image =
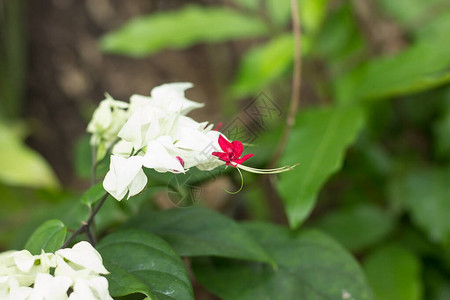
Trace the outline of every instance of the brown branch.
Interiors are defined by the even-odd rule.
[[[275,167],[286,145],[288,138],[293,127],[295,123],[295,119],[298,109],[300,101],[301,87],[301,69],[302,65],[301,56],[301,29],[299,12],[297,0],[291,0],[292,25],[293,29],[294,43],[294,70],[292,82],[292,95],[291,99],[288,113],[286,121],[286,125],[284,129],[276,150],[269,164],[270,167]]]
[[[86,222],[83,221],[81,226],[76,230],[72,233],[72,234],[65,242],[61,247],[61,249],[66,247],[72,242],[74,238],[80,234],[84,233],[86,234],[89,241],[94,247],[96,243],[96,239],[95,234],[92,234],[90,226],[94,223],[93,222],[94,218],[106,200],[109,194],[105,193],[93,211],[91,208],[90,211],[88,219]]]

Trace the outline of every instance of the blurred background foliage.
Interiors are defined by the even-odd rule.
[[[167,185],[178,192],[201,187],[201,205],[214,208],[236,219],[271,220],[290,226],[320,228],[341,243],[359,259],[378,300],[450,299],[450,38],[450,3],[446,0],[353,0],[299,0],[299,14],[302,26],[302,57],[303,61],[301,106],[280,164],[301,163],[295,170],[270,179],[245,174],[245,190],[234,197],[224,193],[223,188],[230,188],[239,180],[235,173],[196,174],[174,183],[171,176],[150,173],[150,187],[136,199],[123,203],[109,201],[98,217],[97,227],[106,234],[139,211],[173,207],[164,192]],[[227,130],[237,128],[236,120],[251,133],[246,151],[257,154],[251,164],[262,167],[268,163],[278,143],[290,97],[294,54],[289,0],[122,1],[100,0],[3,1],[0,8],[0,249],[22,248],[33,229],[47,219],[59,218],[71,229],[87,216],[87,207],[77,199],[89,185],[91,151],[84,130],[93,110],[106,90],[117,99],[126,99],[133,93],[149,94],[151,88],[164,82],[189,81],[197,85],[187,96],[208,105],[203,111],[192,113],[198,119],[224,123]],[[275,116],[263,115],[263,127],[246,112],[247,106],[258,102],[262,94],[281,111]],[[109,163],[105,162],[98,172],[99,179],[105,174]],[[213,299],[202,291],[198,291],[199,299]]]

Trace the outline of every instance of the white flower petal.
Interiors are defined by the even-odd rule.
[[[143,139],[141,130],[142,122],[142,115],[141,111],[136,111],[138,112],[133,113],[118,133],[118,137],[119,137],[128,142],[132,143],[135,149],[140,149],[143,145]]]
[[[133,184],[134,191],[136,191],[137,186],[142,183],[142,175],[138,179],[140,184],[134,184],[134,181],[140,172],[142,167],[143,157],[139,156],[135,156],[128,158],[121,157],[116,155],[111,155],[110,171],[107,173],[103,182],[103,185],[106,191],[111,194],[117,200],[121,201],[129,190],[129,186]]]
[[[92,271],[93,270],[83,268],[76,264],[70,262],[66,262],[63,257],[57,256],[57,266],[55,270],[55,276],[69,277],[73,280],[77,279],[78,278],[86,278],[90,276],[93,276],[98,275],[97,273]]]
[[[183,82],[178,83],[174,83],[164,84],[159,86],[152,89],[151,94],[151,101],[157,105],[161,107],[165,107],[168,111],[173,112],[179,112],[183,115],[185,115],[194,109],[203,107],[205,104],[192,101],[185,98],[184,93],[185,90],[193,87],[193,83]]]
[[[107,173],[105,177],[103,182],[103,186],[108,193],[113,196],[116,200],[120,201],[121,200],[125,197],[127,190],[120,191],[120,193],[118,192],[117,187],[117,177],[113,168],[111,166],[110,169]]]
[[[15,288],[11,288],[9,295],[9,300],[29,300],[31,295],[33,291],[33,289],[29,287],[23,287],[22,286]]]
[[[121,140],[113,147],[112,152],[115,155],[127,158],[128,157],[130,156],[133,150],[133,144],[124,140]]]
[[[55,252],[56,255],[64,258],[69,261],[82,267],[100,274],[108,274],[108,272],[103,265],[101,256],[93,246],[89,242],[83,241],[76,244],[71,248],[61,249]]]
[[[129,104],[125,102],[115,100],[108,95],[105,100],[101,101],[94,113],[92,119],[88,124],[87,131],[92,134],[91,143],[94,146],[104,145],[108,146],[116,140],[118,132],[125,123],[129,116],[129,112],[126,110]]]
[[[142,168],[143,158],[139,156],[134,156],[129,158],[125,158],[113,155],[111,158],[111,164],[113,165],[117,179],[117,191],[127,190],[129,185],[133,182],[139,171]]]
[[[145,174],[141,168],[135,178],[129,186],[129,190],[128,199],[132,196],[133,196],[139,193],[144,189],[146,185],[148,180],[146,175]]]
[[[95,277],[87,279],[78,279],[75,281],[73,293],[70,295],[69,300],[112,300],[112,298],[109,294],[108,287],[108,283],[105,277],[97,276],[99,277]]]
[[[35,281],[31,299],[59,300],[64,300],[68,299],[67,292],[73,281],[68,277],[62,276],[58,276],[54,277],[49,274],[40,273],[37,276]]]
[[[33,266],[35,261],[35,257],[28,251],[26,250],[23,250],[15,252],[12,255],[13,258],[15,263],[19,270],[25,273],[30,271],[30,270]]]
[[[151,141],[147,147],[147,151],[144,157],[143,161],[143,165],[148,168],[152,168],[159,172],[175,171],[180,172],[184,172],[184,168],[176,157],[170,154],[160,141]]]

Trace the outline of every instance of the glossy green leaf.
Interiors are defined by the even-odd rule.
[[[432,241],[445,243],[450,241],[450,220],[449,216],[450,206],[450,187],[449,183],[450,173],[450,168],[437,168],[432,168],[417,170],[413,171],[402,177],[396,179],[391,186],[391,196],[392,200],[403,205],[409,212],[414,223],[428,233],[429,237]]]
[[[81,198],[81,202],[85,204],[90,205],[94,204],[103,197],[106,193],[106,192],[103,187],[103,183],[101,182],[99,183],[94,185],[90,188],[83,194]]]
[[[180,208],[155,212],[135,218],[125,225],[126,228],[136,228],[143,229],[156,234],[168,242],[177,253],[181,256],[218,256],[274,263],[272,260],[258,243],[237,223],[233,220],[222,215],[214,211],[199,207],[193,206],[194,207]]]
[[[47,162],[36,152],[24,144],[20,135],[11,128],[0,122],[0,180],[6,184],[31,187],[36,188],[56,188],[59,184],[52,170]]]
[[[57,219],[53,219],[48,221],[44,223],[36,229],[27,242],[25,246],[25,249],[36,255],[41,253],[41,249],[48,253],[54,252],[60,248],[64,243],[67,229],[63,222]]]
[[[418,43],[403,51],[395,55],[375,59],[359,66],[335,82],[337,101],[341,104],[350,104],[364,100],[377,99],[415,93],[436,87],[450,81],[450,73],[448,70],[450,66],[450,44],[449,40],[435,39]]]
[[[188,47],[200,42],[221,42],[233,39],[237,39],[267,35],[268,31],[266,24],[260,18],[242,14],[236,11],[221,7],[202,7],[192,5],[177,11],[156,13],[148,16],[134,19],[119,29],[104,36],[101,41],[102,49],[107,52],[135,56],[143,56],[152,54],[165,49],[179,49]]]
[[[216,260],[194,260],[193,269],[197,279],[207,288],[222,299],[229,300],[244,300],[265,299],[270,300],[307,299],[315,300],[330,299],[373,299],[372,293],[359,266],[352,256],[333,240],[318,231],[306,230],[299,233],[294,233],[283,227],[270,224],[258,223],[250,223],[245,226],[254,237],[266,248],[270,255],[274,257],[278,267],[274,269],[269,265],[254,263],[244,263],[240,261]]]
[[[398,246],[386,246],[376,250],[367,257],[365,259],[363,263],[364,270],[378,300],[396,300],[400,299],[417,300],[422,299],[421,266],[419,259],[408,251]]]
[[[108,280],[110,294],[114,297],[127,295],[135,293],[141,293],[149,297],[154,300],[166,300],[170,299],[183,300],[194,299],[192,287],[187,272],[183,263],[179,256],[173,251],[167,243],[155,235],[139,230],[127,230],[116,232],[106,237],[98,244],[97,248],[103,258],[104,264],[110,274],[106,276]]]
[[[353,142],[364,123],[363,111],[358,108],[326,108],[306,111],[298,115],[296,123],[292,131],[279,165],[292,165],[298,163],[294,170],[280,174],[280,179],[277,188],[285,204],[286,211],[291,227],[296,227],[307,218],[313,207],[320,189],[330,175],[337,171],[341,166],[345,153],[346,148]]]
[[[326,232],[342,244],[351,251],[359,251],[371,246],[382,240],[394,229],[395,221],[393,216],[383,211],[376,206],[367,204],[362,204],[350,209],[337,210],[326,215],[313,224],[314,226]]]

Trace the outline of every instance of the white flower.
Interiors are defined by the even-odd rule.
[[[127,111],[129,104],[125,102],[114,100],[108,93],[105,100],[101,101],[94,113],[92,119],[88,125],[87,131],[92,134],[91,141],[91,145],[99,147],[99,158],[102,158],[105,153],[106,155],[106,150],[117,138],[118,133],[125,123],[129,116],[129,112]]]
[[[111,194],[117,200],[122,200],[128,192],[128,198],[137,194],[143,190],[147,183],[147,178],[142,169],[143,158],[140,156],[135,156],[128,158],[121,157],[113,154],[111,157],[110,169],[106,175],[103,182],[103,186],[107,192]]]
[[[118,134],[122,139],[133,144],[136,151],[144,147],[151,141],[156,139],[161,136],[169,134],[173,129],[173,127],[177,121],[179,116],[183,116],[193,110],[204,106],[204,103],[199,103],[189,100],[184,97],[184,91],[193,85],[190,83],[173,83],[162,85],[154,88],[151,92],[151,97],[136,95],[131,96],[130,101],[130,111],[131,115]]]
[[[99,274],[109,274],[103,265],[101,256],[88,242],[79,242],[71,248],[58,250],[55,254],[42,251],[40,255],[32,255],[26,250],[5,252],[0,254],[0,299],[15,300],[61,300],[74,299],[111,300],[108,290],[108,281]]]
[[[21,286],[30,286],[34,281],[36,274],[49,272],[50,268],[56,266],[56,260],[54,254],[46,253],[43,250],[40,255],[32,255],[28,250],[23,250],[19,251],[10,251],[5,253],[0,256],[0,276],[10,276],[12,273],[14,278]]]

